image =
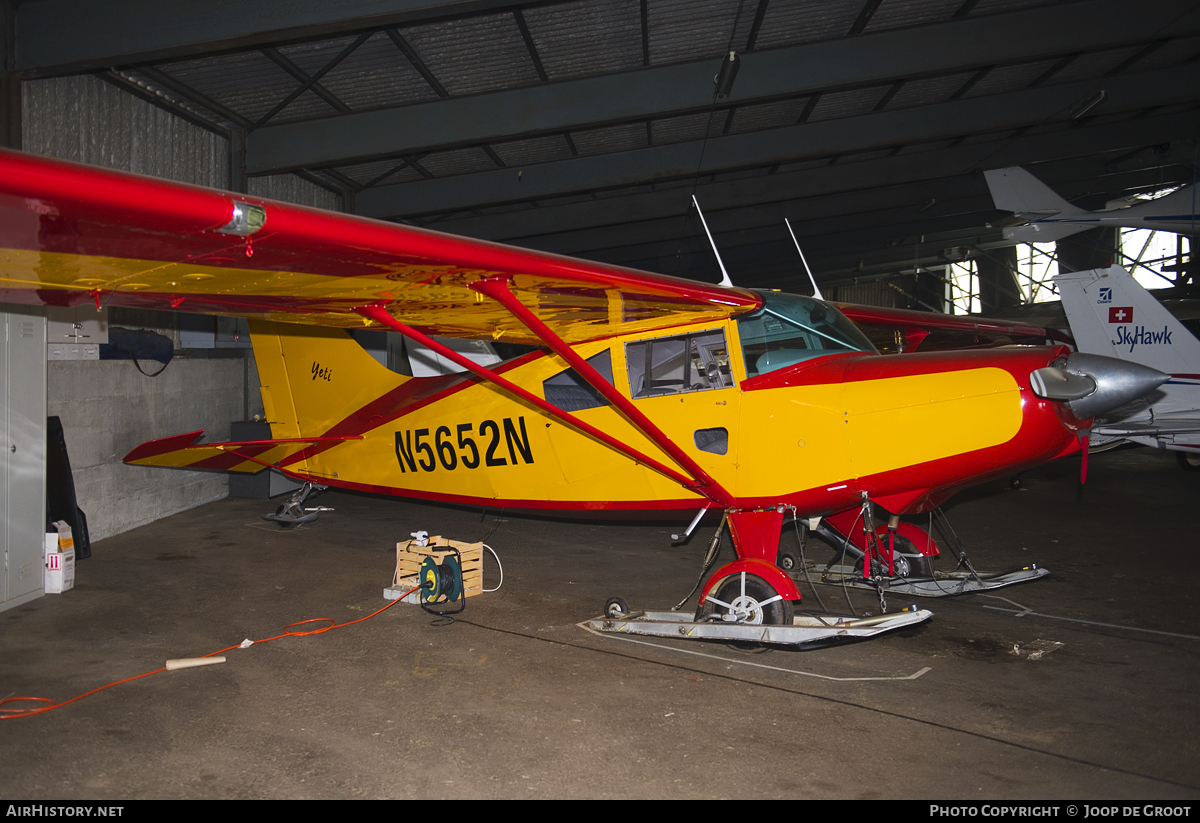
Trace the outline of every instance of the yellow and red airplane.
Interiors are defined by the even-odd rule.
[[[811,518],[854,509],[866,498],[895,516],[928,511],[962,488],[1077,451],[1092,416],[1152,389],[1165,376],[1111,359],[1072,355],[1062,346],[881,355],[837,307],[808,297],[715,286],[8,152],[0,153],[0,300],[51,306],[113,305],[249,317],[271,440],[198,444],[199,431],[145,443],[125,457],[127,463],[250,472],[273,466],[297,479],[334,487],[454,503],[549,512],[722,510],[738,557],[715,572],[702,590],[702,608],[727,610],[730,619],[790,624],[797,586],[775,563],[784,512]],[[344,331],[354,328],[393,330],[465,367],[463,374],[423,378],[401,376],[382,367]],[[433,339],[434,335],[534,344],[537,350],[493,367],[481,367]]]

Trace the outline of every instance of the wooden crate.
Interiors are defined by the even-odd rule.
[[[470,597],[482,593],[483,579],[482,543],[469,544],[444,538],[440,536],[430,536],[427,546],[419,546],[415,540],[398,543],[396,547],[397,559],[393,587],[402,592],[420,584],[420,565],[430,555],[440,565],[444,557],[455,554],[449,548],[457,549],[461,556],[464,590],[465,597]],[[421,602],[417,598],[422,592],[416,592],[403,600],[414,603]]]

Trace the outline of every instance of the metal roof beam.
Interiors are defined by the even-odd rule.
[[[964,146],[933,152],[919,152],[823,167],[699,185],[697,195],[706,210],[717,211],[764,203],[793,201],[800,192],[807,198],[817,198],[849,192],[878,191],[880,186],[907,187],[967,174],[977,168],[1022,165],[1093,155],[1130,146],[1140,147],[1189,138],[1194,132],[1198,117],[1194,113],[1169,115],[1079,129]],[[685,213],[691,188],[677,188],[593,199],[534,210],[526,209],[474,218],[435,222],[429,228],[482,239],[522,243],[533,237],[632,223]],[[1068,177],[1107,174],[1104,160],[1082,160],[1074,162],[1087,171],[1069,172]],[[1047,175],[1046,182],[1053,186],[1068,178]],[[1150,158],[1156,167],[1161,161]]]
[[[202,3],[163,3],[158,0],[42,0],[36,3],[23,3],[17,10],[17,70],[28,76],[59,75],[142,62],[188,58],[207,53],[253,48],[268,44],[325,37],[416,22],[427,19],[517,8],[528,4],[528,0],[355,0],[354,4],[332,3],[327,0],[257,0],[249,5],[241,0],[208,0]]]
[[[926,236],[921,249],[938,252],[947,245],[938,237],[948,223],[977,235],[999,237],[999,227],[988,228],[986,224],[1007,215],[996,210],[988,193],[979,191],[983,183],[966,177],[950,181],[931,182],[909,189],[808,199],[717,213],[705,213],[722,256],[746,246],[779,243],[786,259],[799,262],[782,220],[788,215],[807,255],[816,260],[914,244],[915,237]],[[539,250],[630,265],[651,255],[662,255],[663,249],[706,250],[697,222],[685,223],[681,215],[600,232],[531,238],[521,245]],[[1155,178],[1156,169],[1115,176],[1108,183],[1123,191],[1122,185],[1137,189]],[[936,207],[923,213],[914,206],[932,189],[943,194]],[[1073,181],[1065,190],[1074,191],[1085,189],[1090,181]],[[1175,167],[1177,180],[1185,176],[1181,167]]]
[[[360,214],[375,217],[409,216],[453,211],[462,207],[515,202],[671,180],[735,170],[952,138],[971,133],[999,132],[1032,124],[1067,123],[1069,106],[1095,91],[1093,82],[1080,82],[940,104],[729,136],[604,155],[591,156],[522,167],[521,174],[509,169],[380,187],[364,191],[356,203]],[[1196,64],[1113,79],[1106,86],[1105,114],[1194,100],[1200,87],[1200,65]]]
[[[247,141],[247,164],[256,174],[390,156],[408,151],[492,142],[613,122],[628,122],[708,109],[712,103],[713,59],[548,84],[269,127],[257,131]],[[879,84],[990,65],[1016,63],[1070,52],[1094,50],[1159,38],[1164,25],[1176,36],[1200,31],[1200,6],[1179,0],[1142,5],[1135,16],[1123,0],[1082,0],[1021,11],[745,54],[729,105],[809,94],[816,91]]]
[[[996,210],[983,180],[968,174],[881,189],[799,198],[790,199],[718,210],[702,201],[709,226],[721,250],[755,242],[756,233],[765,229],[767,235],[785,241],[784,217],[789,217],[806,250],[809,244],[820,246],[835,233],[866,228],[884,238],[893,236],[892,227],[925,221],[932,225],[947,217],[969,214],[978,228],[1008,215]],[[650,219],[632,219],[625,224],[523,238],[520,244],[540,250],[576,256],[633,245],[670,243],[683,236],[698,236],[698,223],[684,223],[685,209],[678,207]],[[1097,182],[1103,163],[1092,161],[1051,165],[1056,189],[1071,200],[1081,191],[1094,191],[1099,181],[1107,192],[1140,190],[1159,182],[1168,185],[1190,180],[1190,172],[1177,165],[1168,170],[1148,169],[1105,176]],[[681,204],[686,190],[675,192]],[[936,200],[928,209],[921,204]]]

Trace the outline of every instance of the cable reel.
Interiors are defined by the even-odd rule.
[[[439,565],[433,556],[426,556],[420,566],[421,599],[423,607],[438,603],[453,603],[462,599],[462,605],[458,611],[462,611],[465,606],[464,586],[461,555],[458,550],[451,548],[452,554],[446,554]]]

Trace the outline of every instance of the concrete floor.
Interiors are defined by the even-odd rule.
[[[1200,635],[1196,617],[1193,514],[1200,475],[1181,472],[1169,455],[1139,450],[1092,456],[1088,486],[1079,498],[1077,458],[1029,472],[1019,492],[997,482],[958,497],[947,511],[979,569],[1006,570],[1037,561],[1053,571],[1047,579],[986,596],[919,601],[936,615],[921,627],[860,643],[810,651],[738,652],[724,646],[595,636],[576,626],[618,594],[635,608],[671,606],[693,585],[705,539],[672,549],[668,535],[680,525],[567,523],[331,493],[316,501],[335,508],[310,527],[288,532],[259,520],[267,503],[224,500],[97,543],[73,590],[0,613],[0,696],[34,695],[63,700],[106,683],[161,667],[165,659],[201,655],[309,618],[355,619],[383,605],[382,590],[391,580],[396,541],[419,529],[494,546],[504,563],[504,588],[473,599],[455,623],[438,627],[419,607],[401,604],[362,624],[229,652],[226,664],[159,674],[120,685],[44,715],[0,721],[0,798],[7,800],[181,798],[653,798],[1192,799],[1200,797],[1197,682]],[[842,591],[822,586],[825,603],[844,611]],[[872,594],[856,593],[858,610],[878,610]],[[1016,617],[1013,602],[1039,613]],[[915,601],[892,594],[891,609]]]

